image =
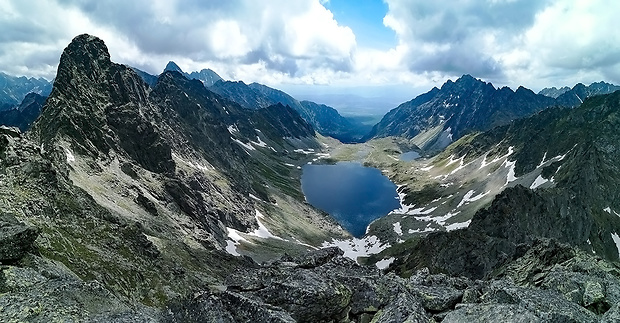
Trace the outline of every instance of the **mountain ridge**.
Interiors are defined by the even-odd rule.
[[[329,106],[312,103],[303,104],[291,96],[280,90],[274,89],[265,85],[257,83],[246,84],[241,81],[223,81],[219,80],[210,89],[219,94],[229,99],[238,103],[246,109],[255,109],[279,103],[285,106],[288,106],[295,110],[321,134],[327,136],[331,136],[339,140],[346,142],[352,142],[359,141],[363,135],[361,130],[363,126],[340,115],[337,110]]]
[[[487,130],[495,126],[504,124],[516,118],[524,117],[553,105],[556,101],[543,95],[538,95],[527,89],[520,87],[515,91],[507,87],[496,89],[493,85],[474,78],[469,75],[465,75],[455,81],[448,80],[440,89],[435,88],[401,105],[387,113],[382,119],[364,139],[379,138],[389,136],[403,136],[413,140],[416,145],[425,150],[438,151],[470,132]]]
[[[503,263],[519,256],[519,248],[531,246],[537,238],[553,239],[614,262],[620,259],[620,247],[616,238],[620,229],[620,217],[616,214],[620,176],[617,166],[618,152],[614,147],[617,136],[615,129],[620,119],[620,91],[588,98],[577,108],[550,108],[528,118],[520,119],[485,132],[471,135],[449,147],[447,151],[439,155],[434,163],[437,167],[445,160],[461,159],[461,165],[482,169],[505,157],[505,163],[491,169],[512,168],[503,179],[507,187],[493,198],[490,206],[481,205],[465,229],[431,234],[424,238],[414,238],[407,242],[410,248],[396,247],[402,254],[385,254],[378,257],[396,257],[393,269],[401,273],[428,267],[432,272],[457,273],[476,278],[488,277]],[[488,190],[481,197],[490,193],[493,188],[488,184],[481,189]],[[443,255],[439,258],[428,257],[429,253]],[[469,250],[464,250],[463,245],[471,246]],[[520,184],[508,186],[512,181]],[[501,253],[504,258],[495,258]],[[483,166],[477,167],[481,159]],[[440,198],[436,203],[444,203]]]
[[[218,81],[223,80],[217,73],[210,69],[203,69],[200,71],[194,71],[190,73],[184,72],[174,61],[169,61],[163,71],[163,72],[170,71],[175,71],[180,73],[189,79],[195,79],[201,81],[207,88],[212,86]]]

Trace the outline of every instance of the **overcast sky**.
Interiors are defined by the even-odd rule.
[[[571,86],[578,82],[589,83],[602,80],[620,84],[620,32],[618,28],[619,0],[485,0],[439,1],[417,0],[73,0],[0,0],[0,71],[13,75],[53,77],[61,52],[75,35],[87,32],[106,41],[114,61],[137,67],[154,74],[159,74],[169,60],[173,60],[187,72],[209,67],[226,79],[258,82],[286,90],[305,91],[362,87],[366,93],[369,88],[383,89],[395,85],[400,89],[410,89],[411,97],[463,74],[470,74],[499,86],[507,85],[513,88],[523,85],[536,91],[546,86]]]

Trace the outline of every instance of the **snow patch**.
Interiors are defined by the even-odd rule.
[[[232,228],[227,227],[228,237],[226,248],[225,248],[228,253],[235,256],[241,256],[237,250],[237,246],[243,241],[249,243],[253,243],[242,236],[244,235],[257,237],[265,239],[271,238],[284,241],[288,241],[272,234],[264,225],[260,220],[265,216],[257,210],[256,211],[255,218],[258,224],[259,228],[249,233],[243,233],[239,231]]]
[[[252,141],[250,142],[253,144],[260,147],[266,148],[267,146],[267,144],[261,140],[262,139],[258,136],[257,135],[257,140],[256,142]]]
[[[515,169],[516,161],[510,161],[506,160],[505,163],[505,167],[509,168],[507,176],[507,180],[504,186],[508,185],[509,183],[514,181],[518,179],[517,178],[515,175]]]
[[[417,220],[429,222],[434,222],[441,226],[446,227],[446,221],[451,218],[459,214],[460,212],[461,211],[454,212],[456,213],[449,212],[446,214],[442,216],[434,216],[434,217],[430,215],[423,217],[416,217]]]
[[[237,128],[236,124],[234,124],[227,127],[229,133],[232,134],[239,133],[239,129]]]
[[[248,150],[256,150],[252,145],[248,144],[246,144],[237,139],[230,138],[232,139],[232,140]]]
[[[259,228],[255,230],[255,231],[248,234],[248,235],[263,238],[271,238],[284,241],[289,241],[284,239],[283,239],[272,234],[269,231],[259,219],[264,218],[264,215],[257,210],[256,209],[256,214],[255,218],[259,226]]]
[[[620,236],[616,233],[612,233],[612,238],[616,245],[619,254],[620,256]]]
[[[419,208],[411,210],[406,213],[409,215],[426,215],[431,213],[437,209],[437,207],[433,207],[426,210],[425,211],[423,206],[422,208]]]
[[[379,261],[375,264],[377,267],[377,268],[382,270],[388,267],[395,259],[394,257],[389,257],[391,258],[384,259],[380,261]]]
[[[300,149],[295,149],[294,152],[302,154],[306,154],[306,155],[315,153],[314,149],[306,149],[308,150]]]
[[[462,161],[463,157],[462,157],[458,159],[452,159],[455,157],[452,155],[451,154],[450,159],[447,165],[449,166],[450,165],[459,161],[463,162]]]
[[[540,163],[537,167],[538,168],[542,167],[545,163],[546,158],[547,154],[547,152],[545,152],[543,157]]]
[[[430,169],[431,169],[435,166],[431,165],[430,166],[422,168],[419,170],[426,171],[430,171]]]
[[[196,160],[193,162],[185,159],[175,153],[172,153],[173,158],[177,159],[188,166],[197,170],[205,172],[210,172],[215,169],[214,167],[207,163],[206,166],[201,164]]]
[[[322,243],[321,247],[325,248],[334,246],[340,248],[344,252],[343,256],[351,259],[357,261],[357,258],[361,256],[368,256],[372,254],[376,254],[392,246],[388,243],[382,243],[378,237],[372,235],[360,239],[358,238],[354,238],[347,240],[338,240],[334,239],[330,242],[326,241]]]
[[[404,235],[403,234],[403,233],[400,221],[395,223],[393,223],[393,227],[394,232],[400,236]]]
[[[423,229],[424,230],[418,229],[409,229],[408,232],[410,234],[419,233],[423,233],[437,231],[431,227],[428,226]]]
[[[66,156],[67,163],[70,163],[75,161],[75,157],[72,152],[68,149],[65,148]]]
[[[575,93],[575,95],[578,99],[580,102],[581,103],[583,104],[583,100]]]
[[[531,183],[530,189],[535,189],[543,184],[544,184],[549,181],[550,180],[548,180],[544,178],[540,175],[538,175],[538,176],[532,184]]]
[[[499,157],[497,157],[491,161],[487,163],[486,160],[486,158],[488,154],[488,151],[484,158],[480,167],[480,169],[506,158],[514,153],[514,147],[512,146],[511,145],[508,149],[508,150],[507,154]]]
[[[414,209],[415,205],[408,205],[404,204],[404,202],[405,194],[403,193],[398,192],[399,198],[401,202],[401,207],[390,212],[389,214],[396,214],[419,215],[424,215],[432,213],[433,211],[437,209],[437,207],[433,207],[425,210],[425,207],[416,208]]]
[[[474,196],[472,195],[476,192],[474,190],[470,190],[465,194],[460,202],[457,206],[457,208],[458,208],[467,203],[476,201],[487,195],[490,191]]]
[[[240,256],[239,252],[237,251],[237,247],[241,242],[242,241],[247,241],[241,236],[240,232],[234,229],[227,227],[228,236],[229,240],[225,241],[227,242],[226,251],[230,254],[236,256]]]
[[[447,226],[446,225],[446,230],[449,231],[457,230],[458,229],[467,228],[471,222],[471,218],[470,220],[460,223],[454,223]]]
[[[230,254],[234,256],[241,256],[241,254],[237,251],[237,247],[238,243],[235,242],[230,240],[226,240],[227,245],[226,246],[225,250]]]

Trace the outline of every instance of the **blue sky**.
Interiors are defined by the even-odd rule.
[[[0,71],[9,74],[53,78],[62,50],[77,34],[88,33],[105,40],[113,61],[133,66],[154,74],[160,73],[168,61],[173,60],[186,72],[210,68],[226,79],[261,83],[296,94],[332,95],[337,93],[405,98],[409,99],[447,81],[468,74],[499,86],[517,87],[522,85],[537,91],[546,86],[572,86],[578,82],[604,81],[620,84],[620,35],[616,27],[620,1],[598,0],[465,0],[439,1],[417,0],[225,0],[38,0],[36,6],[21,0],[0,0]]]
[[[388,11],[388,6],[383,0],[330,0],[324,4],[326,8],[332,12],[336,21],[345,26],[350,27],[353,31],[360,46],[385,50],[395,47],[397,43],[396,33],[391,29],[384,25],[383,20]]]

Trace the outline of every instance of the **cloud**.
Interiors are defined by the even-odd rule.
[[[569,69],[587,69],[608,67],[620,63],[620,35],[613,29],[617,22],[617,13],[620,8],[620,4],[612,4],[608,1],[593,0],[589,1],[575,1],[571,3],[559,2],[549,7],[538,15],[536,23],[527,33],[526,45],[532,54],[538,56],[547,66]]]
[[[287,84],[325,84],[345,86],[406,84],[415,89],[441,85],[446,79],[468,74],[493,82],[497,86],[525,86],[537,88],[603,80],[620,84],[620,35],[613,28],[620,3],[603,0],[510,0],[451,1],[383,0],[389,5],[383,23],[397,34],[398,45],[386,50],[360,47],[351,28],[340,24],[325,6],[326,0],[238,0],[216,1],[192,0],[40,0],[36,6],[21,0],[0,0],[0,70],[10,74],[53,77],[62,49],[79,33],[92,33],[106,41],[114,61],[131,65],[155,74],[160,72],[169,60],[174,60],[186,71],[212,68],[225,78],[264,83],[276,87]]]
[[[537,12],[549,1],[534,0],[510,1],[505,0],[483,1],[455,1],[450,3],[412,0],[387,0],[389,11],[384,20],[384,24],[394,30],[399,38],[399,42],[407,48],[404,57],[408,62],[407,67],[413,72],[427,72],[432,71],[441,72],[451,75],[472,74],[479,77],[500,78],[503,73],[503,67],[495,56],[506,48],[511,48],[514,36],[522,33],[534,23]]]
[[[590,82],[602,79],[619,82],[620,36],[610,27],[615,25],[615,15],[620,9],[620,3],[603,0],[577,0],[573,1],[555,0],[499,0],[436,2],[409,0],[387,0],[389,11],[383,22],[397,33],[402,50],[403,66],[413,73],[432,72],[455,77],[468,73],[489,80],[501,85],[506,84],[515,87],[522,84],[538,88],[550,85],[569,85],[573,82]]]
[[[183,68],[190,68],[200,64],[223,67],[220,73],[233,75],[242,72],[236,65],[257,66],[266,66],[275,73],[283,73],[292,78],[304,76],[316,69],[325,69],[336,72],[346,72],[352,70],[352,59],[356,46],[355,36],[350,28],[338,24],[331,13],[317,0],[288,1],[284,0],[263,1],[245,0],[214,1],[182,0],[111,0],[107,1],[71,0],[41,1],[42,6],[31,6],[22,1],[0,0],[0,26],[4,32],[0,36],[0,48],[6,48],[17,43],[26,44],[41,48],[51,44],[64,43],[54,50],[58,58],[61,50],[75,35],[86,32],[93,33],[106,41],[114,59],[122,58],[122,62],[144,68],[153,73],[159,72],[167,60],[177,59],[188,64]],[[24,70],[20,65],[32,67],[37,64],[26,58],[16,60],[15,66],[7,69],[15,71]],[[15,53],[0,53],[0,63],[11,61]],[[43,74],[50,73],[45,68],[35,72],[31,67],[31,72]]]
[[[338,25],[331,13],[316,0],[290,1],[276,0],[267,2],[250,0],[218,1],[163,1],[141,0],[79,1],[63,0],[64,5],[77,7],[91,20],[132,40],[137,48],[145,55],[166,56],[182,56],[197,61],[233,64],[237,63],[252,64],[262,61],[279,72],[296,74],[301,68],[327,67],[336,70],[349,70],[351,57],[356,45],[355,37],[350,28]]]

